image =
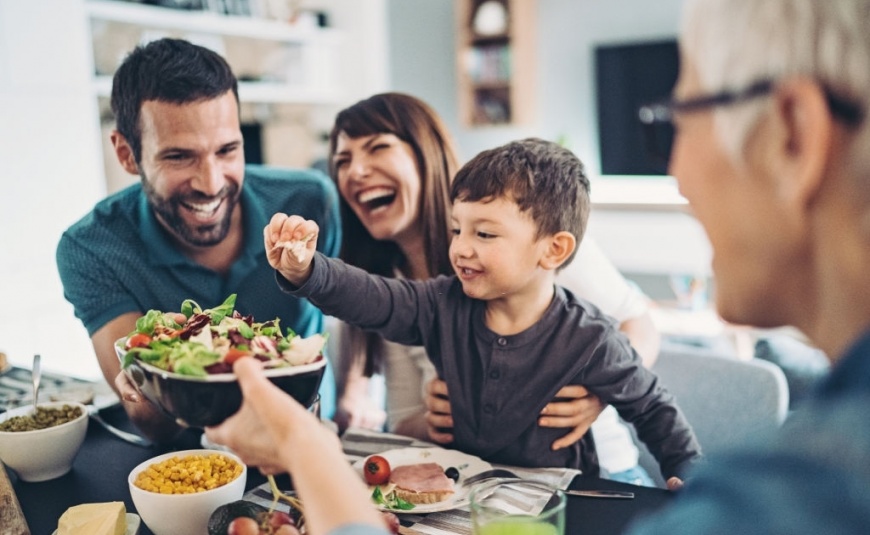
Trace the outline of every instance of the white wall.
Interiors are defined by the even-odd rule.
[[[467,159],[482,150],[518,138],[532,135],[549,139],[567,138],[571,147],[586,164],[593,179],[593,200],[642,201],[655,197],[669,201],[679,199],[672,179],[621,180],[611,177],[601,178],[598,151],[593,68],[593,51],[596,44],[658,39],[677,35],[682,0],[538,0],[537,99],[538,120],[534,125],[523,128],[493,127],[471,129],[460,126],[456,85],[454,6],[451,0],[390,0],[391,77],[394,89],[419,96],[435,107],[455,135],[463,158]],[[661,273],[705,273],[709,272],[710,248],[702,230],[695,220],[682,211],[606,210],[599,205],[593,211],[589,232],[623,271]]]
[[[98,376],[99,372],[86,334],[63,297],[54,257],[55,248],[63,230],[88,211],[104,192],[100,156],[94,149],[94,140],[98,139],[98,118],[95,104],[90,97],[90,68],[81,69],[91,63],[85,26],[77,0],[0,0],[0,174],[4,190],[0,198],[0,292],[3,302],[0,312],[0,351],[4,351],[12,362],[29,366],[33,353],[41,352],[43,367],[86,376]]]

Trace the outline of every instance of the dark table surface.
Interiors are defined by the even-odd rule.
[[[37,483],[24,482],[9,474],[32,535],[50,535],[56,529],[59,518],[68,507],[84,503],[124,501],[128,512],[136,512],[131,499],[127,482],[128,473],[140,463],[160,454],[175,450],[195,449],[200,447],[198,432],[188,431],[172,448],[153,446],[145,448],[126,443],[110,434],[95,422],[90,422],[85,443],[76,458],[71,472],[58,479]],[[568,496],[567,519],[567,532],[587,535],[619,533],[636,517],[659,508],[670,500],[672,494],[662,490],[635,486],[594,478],[578,476],[569,488],[583,489],[632,490],[636,497],[631,500],[599,499]],[[122,409],[115,407],[103,410],[103,417],[124,430],[133,430]],[[266,482],[265,478],[255,470],[248,470],[247,490]],[[285,476],[278,481],[280,488],[289,488],[290,480]],[[140,535],[153,535],[143,523]]]

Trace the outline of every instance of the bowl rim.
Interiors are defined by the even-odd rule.
[[[140,463],[129,472],[127,479],[128,484],[131,494],[134,492],[140,492],[148,496],[153,496],[172,497],[172,499],[191,499],[208,495],[214,491],[220,490],[244,478],[246,483],[248,467],[237,455],[231,452],[212,449],[191,449],[187,450],[174,451],[155,456]],[[242,472],[234,479],[223,485],[201,492],[189,494],[164,494],[146,490],[138,487],[134,483],[135,477],[141,472],[151,465],[173,457],[185,457],[191,455],[206,456],[211,454],[217,454],[228,457],[242,466]]]
[[[60,401],[51,401],[37,404],[40,407],[54,407],[66,405],[72,405],[77,406],[81,409],[82,413],[79,417],[59,425],[57,425],[42,429],[26,431],[6,431],[0,430],[0,436],[37,436],[40,434],[46,434],[69,427],[89,417],[87,406],[77,401]],[[32,408],[34,404],[29,404],[9,409],[0,414],[0,423],[4,422],[16,416],[22,416],[25,411]]]
[[[165,379],[171,379],[203,383],[228,383],[237,381],[236,375],[231,372],[215,374],[210,374],[204,377],[184,375],[168,371],[137,359],[136,364],[142,368]],[[307,364],[284,366],[264,369],[264,376],[269,377],[286,377],[302,374],[325,367],[327,363],[327,358],[322,352],[317,359]],[[126,340],[126,336],[115,341],[115,347],[120,362],[127,351],[123,346],[122,341]],[[121,368],[127,373],[129,368]]]

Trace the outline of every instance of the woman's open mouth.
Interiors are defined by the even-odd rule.
[[[356,199],[357,203],[364,209],[370,213],[375,213],[391,205],[396,198],[396,189],[388,187],[381,186],[368,189],[357,194]]]

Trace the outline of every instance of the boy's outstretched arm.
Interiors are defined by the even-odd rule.
[[[272,218],[270,222],[264,229],[264,244],[269,264],[280,273],[283,277],[296,286],[300,286],[307,281],[311,273],[311,266],[314,253],[316,249],[316,239],[319,228],[315,222],[295,215],[291,216],[281,213],[277,213]]]

